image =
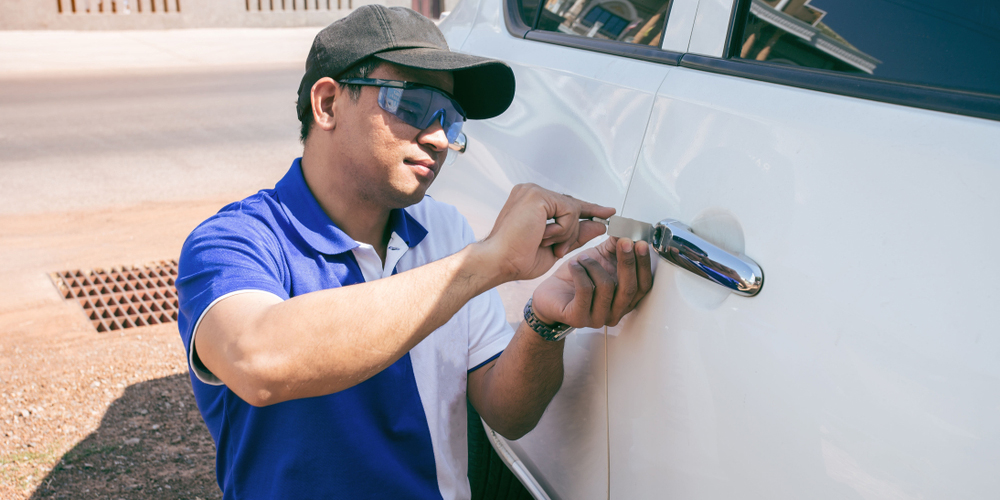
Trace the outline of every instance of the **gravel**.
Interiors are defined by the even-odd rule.
[[[0,498],[46,498],[208,499],[221,497],[214,475],[214,446],[195,404],[175,323],[129,330],[121,335],[93,334],[70,342],[33,346],[31,350],[22,349],[3,378],[0,413],[4,430],[0,439]]]

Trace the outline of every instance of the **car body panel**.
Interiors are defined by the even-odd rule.
[[[690,41],[692,31],[698,9],[699,0],[673,0],[672,4],[669,9],[667,20],[667,24],[665,28],[661,48],[664,50],[680,53],[687,52]]]
[[[448,15],[446,18],[439,23],[439,27],[445,36],[449,46],[453,50],[461,47],[470,33],[475,22],[480,6],[480,0],[461,0]]]
[[[991,316],[1000,264],[990,251],[1000,247],[1000,232],[992,219],[1000,213],[1000,126],[998,122],[648,62],[514,37],[505,28],[501,0],[481,0],[478,16],[460,51],[503,59],[512,65],[519,85],[513,106],[497,119],[466,124],[470,148],[436,182],[430,193],[459,207],[479,237],[485,237],[514,183],[529,182],[616,208],[624,216],[651,222],[674,217],[720,247],[752,257],[764,269],[764,288],[757,297],[741,298],[656,258],[654,288],[637,311],[606,333],[580,330],[567,338],[565,383],[534,432],[503,447],[554,498],[690,498],[695,499],[770,498],[995,498],[1000,486],[1000,334]],[[674,0],[661,46],[666,50],[723,57],[734,0]],[[512,325],[537,282],[511,283],[500,288]]]
[[[735,0],[699,0],[687,52],[697,54],[715,57],[721,57],[726,43],[731,16]]]
[[[672,67],[515,38],[506,30],[500,2],[483,2],[472,33],[458,50],[503,60],[516,72],[517,91],[510,109],[492,120],[468,122],[464,128],[469,140],[467,152],[448,164],[429,192],[435,198],[454,204],[466,215],[477,237],[486,238],[513,185],[524,182],[534,182],[552,190],[618,209],[623,205],[658,86]],[[553,499],[606,499],[608,493],[607,398],[604,330],[578,330],[566,342],[564,384],[535,430],[519,440],[505,443]],[[519,324],[523,307],[536,285],[537,281],[509,283],[499,288],[509,323]],[[451,33],[447,20],[441,26],[447,37],[461,38],[461,33]]]
[[[696,233],[733,251],[743,251],[764,268],[764,288],[758,296],[745,299],[660,260],[653,291],[623,326],[608,331],[610,498],[967,498],[995,498],[1000,486],[1000,337],[993,315],[1000,265],[991,250],[1000,247],[1000,231],[992,220],[999,212],[1000,123],[677,68],[661,87],[622,215],[651,222],[670,217],[692,225]]]

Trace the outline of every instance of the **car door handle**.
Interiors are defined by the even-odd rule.
[[[747,256],[727,251],[705,240],[694,233],[689,226],[672,219],[664,219],[654,226],[650,242],[661,257],[675,265],[722,286],[737,294],[748,297],[756,295],[761,290],[763,283],[763,272],[759,265]]]

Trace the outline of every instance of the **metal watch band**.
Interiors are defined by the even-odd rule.
[[[546,341],[558,341],[564,338],[575,329],[569,325],[558,323],[552,325],[548,325],[540,321],[535,315],[532,309],[532,298],[529,298],[524,309],[524,319],[527,324]]]

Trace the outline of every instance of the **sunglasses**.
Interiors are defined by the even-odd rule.
[[[467,115],[456,100],[443,91],[429,86],[403,81],[361,78],[348,78],[338,82],[344,84],[380,87],[378,98],[378,103],[381,108],[399,118],[404,122],[421,130],[436,122],[441,125],[449,142],[449,147],[460,152],[465,150],[466,136],[460,132]]]

